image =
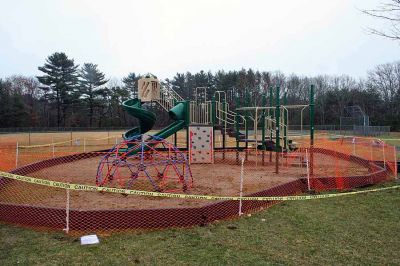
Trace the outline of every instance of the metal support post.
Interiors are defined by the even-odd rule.
[[[276,108],[275,119],[276,123],[275,134],[275,154],[276,152],[275,161],[276,159],[275,166],[275,173],[278,174],[279,172],[279,152],[281,152],[280,145],[280,88],[278,85],[276,88]]]

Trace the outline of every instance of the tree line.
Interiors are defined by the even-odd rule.
[[[338,125],[346,106],[359,105],[370,118],[371,125],[382,125],[391,126],[391,130],[400,130],[400,61],[379,65],[368,72],[365,79],[356,79],[348,75],[337,76],[321,75],[312,77],[293,74],[287,75],[279,71],[257,71],[250,69],[230,71],[219,70],[214,73],[202,71],[195,73],[177,73],[174,77],[163,80],[164,84],[171,87],[187,100],[209,100],[216,91],[224,91],[232,109],[236,106],[238,97],[240,105],[261,105],[262,95],[268,95],[269,88],[278,85],[287,93],[288,104],[309,104],[309,86],[314,83],[316,89],[315,102],[315,123],[321,125]],[[37,67],[42,74],[36,77],[16,75],[0,79],[0,127],[128,127],[136,124],[135,119],[127,115],[121,105],[124,100],[137,97],[137,81],[140,77],[140,73],[130,72],[122,80],[110,79],[93,63],[84,63],[81,67],[64,53],[58,52],[46,58],[44,65]],[[156,127],[161,127],[168,123],[168,114],[155,104],[149,106],[158,116]],[[207,87],[206,96],[201,89],[196,91],[195,87]]]

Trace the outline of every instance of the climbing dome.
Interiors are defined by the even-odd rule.
[[[96,182],[96,186],[113,187],[141,190],[164,192],[171,192],[186,191],[192,187],[193,180],[189,164],[186,155],[173,145],[165,140],[155,136],[145,135],[139,135],[129,139],[125,140],[116,145],[103,156],[100,161],[97,169]]]

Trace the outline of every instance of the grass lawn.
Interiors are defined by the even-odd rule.
[[[397,147],[397,157],[398,161],[400,158],[400,132],[393,132],[389,135],[378,137],[381,139],[387,143],[387,144],[392,145]]]
[[[400,133],[398,132],[393,132],[392,134],[379,137],[379,138],[383,140],[387,143],[391,145],[398,146],[400,146]]]
[[[336,265],[341,264],[373,264],[380,265],[385,264],[400,265],[400,241],[398,235],[400,228],[400,189],[336,198],[307,201],[284,202],[258,214],[231,221],[225,221],[204,227],[135,233],[129,233],[100,237],[100,245],[80,246],[78,238],[68,237],[61,233],[47,233],[24,229],[8,225],[0,225],[0,265],[30,265],[34,264],[45,265],[65,264],[100,265],[132,264],[183,265],[193,264],[222,265],[309,264],[319,265],[324,264]],[[388,185],[399,184],[394,182]]]

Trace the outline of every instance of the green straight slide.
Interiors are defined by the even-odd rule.
[[[153,112],[146,110],[141,107],[141,101],[138,99],[130,99],[122,103],[123,108],[132,116],[137,118],[139,121],[139,126],[133,128],[128,131],[123,135],[125,139],[129,139],[140,134],[144,134],[150,130],[151,130],[154,125],[156,120],[156,116]],[[169,115],[172,119],[177,121],[172,123],[155,134],[154,136],[165,139],[185,127],[186,123],[185,121],[186,111],[185,105],[182,101],[169,110]]]

